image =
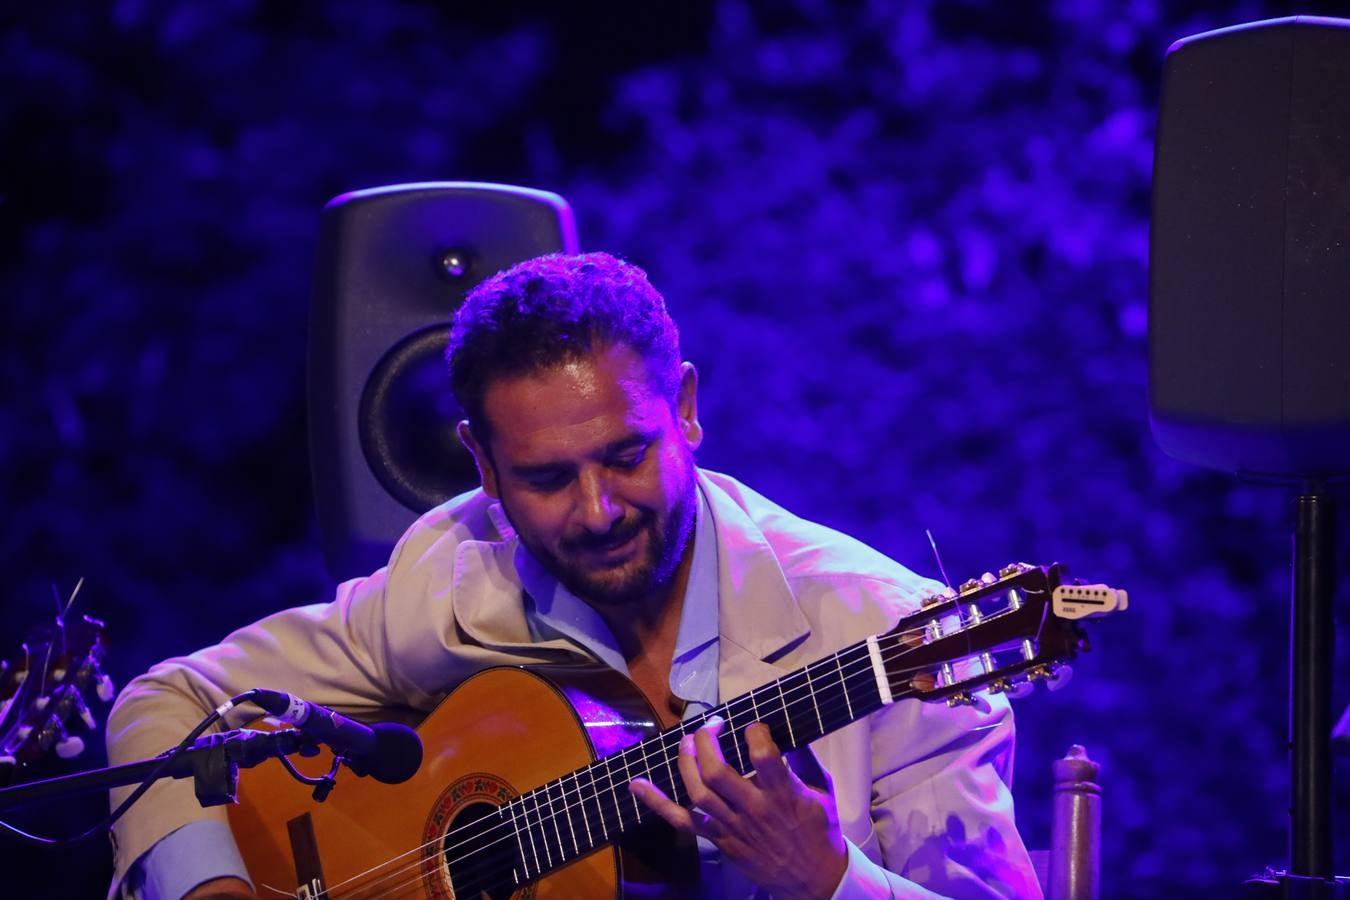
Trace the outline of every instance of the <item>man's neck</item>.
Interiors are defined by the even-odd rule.
[[[609,628],[626,660],[630,661],[654,650],[666,657],[667,666],[676,641],[693,560],[694,539],[691,535],[677,569],[668,583],[661,589],[633,602],[615,606],[598,606],[593,607]]]

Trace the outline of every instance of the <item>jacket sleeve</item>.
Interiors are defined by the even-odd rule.
[[[868,896],[985,898],[994,897],[1036,898],[1041,894],[1030,859],[1016,828],[1011,790],[1014,736],[1013,714],[1005,695],[980,693],[988,707],[981,708],[903,698],[813,744],[833,779],[840,819],[853,846],[839,898]],[[903,571],[881,577],[854,574],[794,581],[794,587],[813,628],[807,643],[820,642],[805,652],[813,657],[877,633],[889,632],[904,615],[918,611],[924,594],[941,587]],[[850,559],[868,558],[855,550]]]
[[[408,703],[392,686],[385,610],[386,570],[340,585],[332,603],[287,609],[235,632],[219,644],[157,665],[125,686],[110,715],[107,729],[109,764],[118,765],[152,757],[175,745],[211,711],[245,690],[264,686],[293,693],[317,703],[354,711]],[[114,825],[115,883],[121,882],[129,866],[164,836],[190,822],[206,819],[226,821],[224,807],[201,808],[196,800],[191,779],[163,779],[154,786]],[[129,787],[113,790],[111,804],[116,808],[133,789]],[[237,727],[241,719],[232,715],[224,727]]]
[[[837,897],[886,896],[901,898],[951,897],[956,898],[1037,898],[1041,893],[1027,853],[1015,826],[1010,788],[1014,729],[1012,712],[1005,697],[990,696],[988,711],[902,700],[869,717],[872,781],[871,820],[881,865],[856,848],[850,848],[850,865]]]

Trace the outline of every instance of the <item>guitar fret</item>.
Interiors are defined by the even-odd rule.
[[[572,841],[572,854],[580,852],[580,845],[575,824],[572,805],[569,800],[566,779],[559,780],[563,812]]]
[[[871,648],[865,645],[853,647],[852,653],[857,659],[857,673],[854,677],[855,690],[861,689],[864,701],[861,705],[861,714],[868,714],[886,703],[873,668]],[[877,650],[881,652],[880,643]],[[882,653],[883,660],[886,654]]]
[[[610,840],[607,818],[604,811],[603,798],[603,789],[598,779],[603,767],[603,759],[587,767],[590,775],[591,786],[590,793],[595,803],[595,815],[598,828],[600,830],[602,843]]]
[[[734,720],[731,704],[724,705],[726,727],[722,736],[730,740],[732,748],[735,752],[740,773],[745,773],[749,771],[742,753],[741,746],[737,733],[739,729]],[[753,690],[746,696],[752,707],[752,716],[754,704],[754,692]],[[724,758],[728,755],[724,752]],[[719,739],[719,747],[721,742]]]
[[[664,765],[666,778],[670,776],[670,760],[666,750],[664,735],[658,734],[643,741],[641,745],[643,749],[643,764],[646,771],[645,776],[651,783],[661,789],[670,796],[669,790],[661,782],[660,767]],[[656,760],[653,766],[653,755]]]
[[[551,786],[545,790],[545,799],[549,807],[549,816],[554,825],[556,834],[559,853],[559,863],[566,859],[566,852],[563,839],[564,838],[562,825],[559,821],[559,811],[555,811],[551,794],[548,792],[552,790]],[[571,818],[567,816],[567,810],[565,798],[560,798],[560,807],[561,815],[568,820],[569,827]]]
[[[512,829],[516,839],[519,852],[520,870],[513,869],[513,878],[516,884],[520,884],[521,880],[530,878],[528,867],[528,863],[525,856],[524,845],[517,822],[516,813],[516,800],[512,800],[504,806],[510,810]]]
[[[596,773],[601,764],[598,762],[586,767],[590,777],[590,791],[595,801],[596,809],[596,815],[600,828],[602,841],[608,841],[609,837],[601,800],[600,789],[597,784]]]
[[[636,796],[626,790],[627,786],[632,781],[632,775],[629,766],[628,757],[630,750],[624,750],[619,754],[623,762],[625,775],[624,787],[627,794],[633,805],[635,817],[635,822],[640,822],[642,817],[642,807]]]
[[[852,703],[849,696],[847,679],[845,678],[841,662],[842,652],[833,655],[837,672],[838,672],[848,716],[851,721],[854,717]]]
[[[594,839],[591,832],[588,816],[585,807],[585,799],[582,794],[580,780],[578,772],[573,772],[572,776],[578,800],[578,806],[581,812],[586,839],[586,845],[588,848],[594,845]]]
[[[819,729],[819,734],[824,734],[825,729],[811,676],[809,666],[804,672],[805,680]]]
[[[530,821],[528,795],[522,796],[522,812],[524,816],[526,828],[526,835],[530,844],[531,855],[533,859],[535,873],[538,874],[543,871],[540,861],[537,844],[535,840],[534,828]]]
[[[783,688],[783,682],[787,679],[779,679],[776,683],[778,690],[779,697],[783,707],[784,719],[788,733],[790,745],[795,748],[797,743],[792,723],[792,719],[790,711]]]
[[[622,832],[624,826],[622,805],[618,794],[615,789],[612,764],[610,761],[614,757],[606,757],[606,773],[609,783],[609,791],[613,799],[617,821],[617,830]]]
[[[552,868],[552,857],[545,829],[545,823],[543,813],[539,805],[539,790],[531,791],[529,796],[533,799],[535,816],[539,826],[539,842],[542,846],[545,852],[545,860],[548,868]]]
[[[687,800],[687,795],[684,795],[684,787],[682,778],[678,777],[677,766],[672,763],[676,760],[680,743],[685,732],[685,726],[672,730],[673,744],[667,745],[665,738],[661,738],[662,750],[662,755],[665,761],[670,790],[669,796],[677,802],[682,803]]]

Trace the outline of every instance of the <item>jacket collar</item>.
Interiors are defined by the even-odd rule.
[[[782,675],[783,670],[772,663],[809,634],[809,623],[797,604],[769,541],[740,504],[702,469],[697,475],[711,514],[717,540],[720,638],[723,649],[721,667],[723,678],[741,664],[763,676]],[[464,541],[458,546],[455,570],[455,616],[461,628],[482,645],[507,650],[530,648],[571,650],[565,641],[532,641],[521,597],[521,574],[516,568],[527,555],[497,502],[488,507],[488,515],[504,540],[498,541]],[[515,602],[502,602],[510,596]]]
[[[730,643],[757,660],[771,662],[807,636],[810,630],[807,619],[800,609],[769,541],[744,508],[706,473],[700,470],[699,479],[710,507],[717,534],[719,565],[720,631],[723,648]]]

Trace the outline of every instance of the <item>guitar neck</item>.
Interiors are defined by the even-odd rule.
[[[517,797],[497,810],[498,819],[514,831],[514,846],[499,848],[520,863],[511,867],[517,885],[531,881],[621,836],[654,816],[629,793],[628,784],[635,776],[647,779],[679,803],[689,804],[677,763],[680,740],[718,717],[724,722],[717,738],[725,761],[743,775],[753,770],[744,738],[745,727],[758,721],[767,725],[774,741],[783,751],[797,749],[883,707],[892,700],[883,659],[894,639],[883,637],[860,642],[736,698],[570,774]]]

